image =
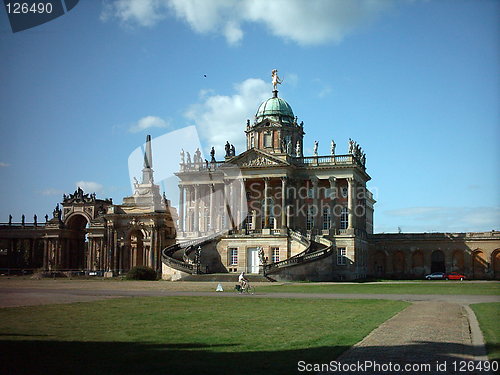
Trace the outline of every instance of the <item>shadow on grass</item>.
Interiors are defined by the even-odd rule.
[[[0,340],[0,373],[5,374],[73,374],[173,374],[177,375],[190,374],[277,374],[319,373],[317,371],[298,372],[298,362],[327,364],[348,348],[344,346],[322,347],[292,350],[241,352],[236,351],[239,344],[219,345],[205,345],[197,343],[169,344],[158,344],[115,342],[78,342],[19,340]],[[453,361],[462,359],[461,354],[474,355],[478,348],[468,345],[445,343],[419,343],[411,346],[375,347],[356,347],[341,357],[342,363],[352,363],[356,360],[374,360],[380,363],[397,362],[398,357],[402,363],[430,363],[435,366],[436,361],[451,363]],[[390,372],[369,371],[370,374],[384,373],[389,374]],[[357,372],[341,371],[335,373],[354,374]],[[230,351],[219,351],[223,348]]]

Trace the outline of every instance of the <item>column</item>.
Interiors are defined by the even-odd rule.
[[[319,193],[318,189],[318,185],[319,179],[315,176],[314,176],[310,178],[312,183],[313,189],[313,207],[314,207],[313,226],[314,229],[319,229],[320,227],[320,214],[321,214],[318,202],[319,202],[318,197]]]
[[[194,186],[194,220],[193,231],[198,232],[199,230],[199,185],[197,184],[195,185]]]
[[[353,178],[348,178],[348,225],[348,229],[350,229],[354,228],[354,222],[353,224],[354,218],[354,210],[353,212],[354,206],[354,192],[355,182]]]
[[[287,214],[286,209],[287,211],[286,202],[286,187],[287,177],[285,176],[281,178],[281,188],[282,192],[281,203],[281,228],[286,228],[286,220]]]
[[[179,232],[183,232],[184,230],[184,189],[183,185],[179,185],[179,226],[178,230]]]
[[[224,180],[224,190],[222,200],[223,207],[222,214],[224,215],[223,220],[224,225],[223,229],[227,229],[229,227],[230,215],[230,210],[229,206],[230,202],[230,188],[228,180]]]
[[[153,226],[151,230],[150,252],[149,266],[154,269],[156,270],[155,260],[155,256],[157,248],[156,239],[156,235],[157,227]]]
[[[330,199],[330,229],[335,229],[336,223],[336,218],[334,214],[337,193],[336,188],[337,190],[336,183],[336,178],[334,177],[330,177],[329,179],[331,192]]]
[[[265,178],[264,179],[264,219],[265,217],[264,224],[264,228],[269,228],[269,219],[268,200],[268,196],[269,178],[267,177]]]
[[[240,186],[241,195],[240,196],[240,216],[239,214],[240,220],[240,225],[239,223],[240,230],[245,230],[244,225],[247,214],[248,214],[247,209],[248,204],[247,206],[246,192],[245,185],[246,179],[242,178]]]
[[[211,184],[207,187],[209,187],[209,224],[210,224],[209,229],[211,232],[215,231],[215,216],[216,216],[214,212],[215,189],[214,184]]]
[[[44,270],[48,270],[48,259],[49,255],[48,250],[48,240],[46,239],[43,240],[44,245],[43,260],[43,268]],[[10,253],[9,256],[10,258]]]

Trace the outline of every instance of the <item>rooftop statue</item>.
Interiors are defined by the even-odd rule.
[[[318,156],[318,141],[314,141],[314,146],[313,150],[314,156]]]
[[[282,79],[280,79],[277,73],[278,73],[277,69],[273,69],[272,72],[272,78],[273,90],[277,90],[277,85],[282,83]]]

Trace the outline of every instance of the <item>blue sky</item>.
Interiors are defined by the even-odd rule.
[[[0,17],[1,86],[0,221],[7,221],[9,213],[18,221],[21,214],[42,216],[51,212],[63,193],[73,192],[78,184],[118,203],[130,192],[128,155],[144,142],[146,133],[154,137],[195,124],[205,152],[214,144],[220,159],[226,139],[235,144],[238,153],[243,151],[243,132],[247,118],[252,119],[260,101],[270,96],[270,71],[276,67],[284,81],[279,90],[306,128],[305,151],[311,154],[313,142],[319,140],[319,154],[328,154],[331,138],[337,143],[337,153],[346,153],[348,138],[356,140],[367,153],[367,169],[372,178],[369,185],[376,195],[375,228],[377,232],[411,231],[474,231],[500,229],[500,156],[499,152],[500,128],[500,1],[389,1],[278,1],[112,0],[104,2],[83,0],[69,13],[36,28],[12,34],[4,9]]]

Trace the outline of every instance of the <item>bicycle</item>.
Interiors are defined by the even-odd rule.
[[[237,284],[235,286],[235,292],[239,294],[243,294],[244,293],[253,295],[254,293],[255,295],[255,288],[249,284],[247,283],[245,287],[241,287],[241,285]]]

